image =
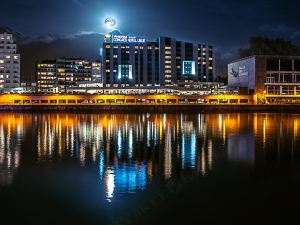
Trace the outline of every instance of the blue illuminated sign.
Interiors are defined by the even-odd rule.
[[[132,79],[132,65],[118,65],[118,79],[127,78]]]

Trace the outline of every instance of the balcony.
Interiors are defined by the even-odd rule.
[[[295,96],[299,95],[300,97],[300,84],[298,85],[292,84],[294,85],[286,85],[285,83],[285,86],[275,85],[266,86],[265,88],[265,92],[267,96]]]

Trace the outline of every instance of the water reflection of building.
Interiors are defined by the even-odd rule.
[[[82,166],[92,162],[95,163],[100,162],[100,177],[109,187],[113,187],[118,192],[133,192],[144,188],[152,179],[154,175],[168,179],[187,169],[203,174],[211,168],[212,160],[211,155],[212,147],[207,148],[212,141],[206,140],[206,125],[202,116],[188,117],[181,115],[152,114],[130,115],[121,114],[117,115],[102,114],[98,115],[90,114],[27,114],[17,121],[14,114],[9,114],[7,119],[1,118],[0,124],[1,166],[7,169],[5,173],[8,177],[19,166],[20,152],[20,143],[14,140],[20,140],[23,135],[23,126],[26,122],[26,129],[32,129],[33,148],[36,148],[36,157],[39,162],[72,159],[78,160]]]
[[[58,114],[3,114],[0,118],[0,151],[1,183],[10,184],[20,164],[22,142],[26,130],[26,140],[32,141],[32,151],[36,153],[36,160],[41,163],[66,160],[78,162],[78,165],[85,166],[94,165],[97,169],[101,183],[106,187],[106,197],[111,200],[118,193],[127,193],[145,189],[147,185],[154,179],[168,179],[189,173],[206,177],[219,160],[240,162],[252,166],[256,163],[272,157],[278,158],[296,156],[299,139],[300,117],[263,114],[113,114],[70,114],[60,113]],[[290,152],[276,149],[285,149],[284,146],[289,146]],[[268,151],[258,151],[260,145]],[[276,122],[279,118],[283,122]],[[21,154],[28,154],[27,150]]]
[[[250,164],[254,164],[255,158],[255,145],[253,133],[251,134],[242,134],[236,133],[238,134],[229,134],[228,137],[228,159],[232,161],[240,162],[244,163],[245,162]]]
[[[300,159],[300,138],[299,134],[300,128],[300,116],[296,114],[269,114],[267,113],[263,114],[253,114],[253,125],[256,148],[258,150],[261,144],[263,151],[256,151],[255,155],[255,159],[256,163],[276,162],[279,163],[283,162],[286,163],[293,163],[295,160]],[[259,142],[256,140],[261,140]]]
[[[49,161],[69,158],[74,159],[78,159],[81,165],[85,165],[91,162],[99,162],[99,171],[101,180],[106,184],[107,190],[107,196],[113,195],[113,190],[118,193],[125,192],[134,192],[142,189],[151,181],[153,176],[159,176],[165,179],[169,179],[173,176],[176,176],[184,170],[194,171],[196,173],[205,175],[212,167],[213,160],[212,155],[213,144],[212,137],[206,135],[207,125],[203,115],[196,116],[157,114],[113,114],[91,115],[79,114],[60,114],[56,115],[50,114],[41,114],[35,119],[36,123],[37,137],[37,157],[39,161]]]
[[[108,167],[105,172],[104,177],[106,188],[106,196],[109,201],[113,198],[114,192],[119,193],[134,193],[141,190],[145,189],[148,182],[147,175],[147,164],[137,164],[132,163],[128,164],[125,164],[114,167]]]
[[[23,128],[23,115],[15,114],[11,114],[7,115],[1,115],[0,132],[0,186],[5,185],[10,185],[13,181],[15,175],[20,164],[21,153],[20,149],[21,141],[24,135]]]

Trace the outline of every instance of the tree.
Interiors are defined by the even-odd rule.
[[[300,55],[300,46],[298,46],[293,43],[289,40],[286,40],[282,38],[277,38],[273,39],[266,37],[251,37],[249,42],[250,46],[250,47],[245,49],[241,48],[239,51],[240,57],[245,57],[253,55],[290,55],[294,56],[296,55]]]

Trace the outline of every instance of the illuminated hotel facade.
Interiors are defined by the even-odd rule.
[[[110,34],[106,35],[102,50],[102,63],[103,87],[109,88],[116,87],[152,87],[156,86],[171,87],[199,88],[202,82],[214,82],[214,69],[215,67],[213,46],[199,44],[195,44],[179,41],[174,38],[163,37],[159,37],[157,41],[151,42],[146,41],[145,38],[133,36]]]
[[[8,93],[12,91],[14,89],[19,87],[20,83],[20,56],[17,52],[17,47],[13,39],[13,35],[11,34],[3,33],[5,34],[0,34],[0,93]]]

